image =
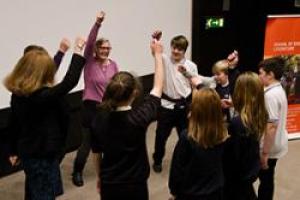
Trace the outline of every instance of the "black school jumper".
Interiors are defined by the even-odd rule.
[[[149,176],[150,170],[146,144],[146,134],[148,126],[157,115],[157,111],[160,105],[160,98],[151,95],[145,99],[143,104],[130,110],[122,111],[113,111],[108,113],[100,110],[93,124],[91,145],[94,153],[103,153],[103,159],[100,167],[101,191],[101,200],[120,199],[141,200],[148,199],[148,195],[147,180]]]

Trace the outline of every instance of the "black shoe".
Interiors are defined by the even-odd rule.
[[[72,180],[73,184],[79,187],[83,186],[84,184],[82,176],[82,173],[78,172],[73,172],[72,175]]]
[[[161,173],[162,169],[162,165],[160,164],[153,164],[153,167],[152,165],[154,172],[159,173]]]

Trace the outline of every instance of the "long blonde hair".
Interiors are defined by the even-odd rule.
[[[56,66],[53,60],[46,51],[36,50],[32,50],[24,55],[18,62],[11,73],[5,78],[4,83],[5,87],[10,91],[15,94],[20,95],[25,95],[23,96],[29,95],[35,91],[45,86],[49,86],[53,85],[55,72],[56,70]]]
[[[215,90],[208,88],[204,88],[202,89],[193,91],[191,109],[191,114],[189,119],[188,136],[202,147],[205,148],[209,148],[213,147],[218,144],[222,143],[227,137],[227,130],[224,123],[221,105],[221,101],[218,95]]]
[[[253,72],[245,72],[239,76],[236,82],[233,97],[234,108],[239,114],[243,123],[249,131],[249,133],[255,134],[256,138],[259,140],[263,135],[265,131],[268,117],[267,111],[265,105],[264,93],[264,89],[262,83],[261,83],[257,74]]]

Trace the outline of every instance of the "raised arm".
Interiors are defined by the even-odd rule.
[[[161,103],[161,99],[163,84],[164,75],[163,60],[162,56],[163,48],[160,42],[155,39],[153,39],[150,44],[152,54],[153,54],[155,62],[155,70],[153,83],[153,87],[150,93],[149,97],[146,97],[145,101],[132,112],[131,113],[129,117],[131,120],[131,122],[139,126],[143,127],[147,127],[151,122],[155,120],[157,115],[158,109]]]
[[[88,37],[85,50],[84,53],[84,57],[87,59],[92,56],[93,56],[94,47],[98,33],[100,27],[105,17],[105,13],[102,11],[101,11],[97,13],[96,17],[96,21],[91,30]]]
[[[82,54],[85,43],[85,39],[81,37],[77,37],[75,41],[74,48],[74,52],[67,72],[65,76],[61,82],[54,86],[46,90],[44,90],[39,94],[41,98],[56,98],[60,96],[62,96],[66,94],[76,86],[79,80],[82,70],[83,67],[85,63],[85,60]]]
[[[151,91],[151,94],[158,97],[161,97],[162,93],[164,72],[163,60],[162,55],[163,51],[163,47],[160,41],[155,38],[151,41],[150,48],[151,46],[151,51],[154,57],[155,61],[155,67],[154,80],[153,87]]]
[[[152,38],[152,42],[155,41],[160,41],[162,37],[162,31],[161,30],[157,30],[153,32],[151,36]],[[152,45],[151,47],[151,53],[154,58],[155,54],[155,53],[153,49],[152,50]]]
[[[63,38],[60,43],[59,48],[54,57],[54,61],[57,67],[57,71],[58,70],[62,60],[65,54],[68,50],[70,47],[70,42],[67,38]]]
[[[180,65],[179,67],[178,65],[178,70],[183,76],[189,80],[193,88],[199,88],[205,85],[203,79],[203,77],[197,74],[194,74],[186,70],[186,67],[182,65]]]
[[[229,54],[227,58],[228,61],[228,65],[230,69],[232,69],[236,67],[238,63],[239,59],[238,51],[236,50],[233,51],[233,52]]]
[[[157,39],[155,40],[160,41],[162,36],[162,31],[161,30],[157,30],[153,32],[152,35],[152,39]]]

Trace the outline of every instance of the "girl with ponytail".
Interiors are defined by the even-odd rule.
[[[147,181],[150,170],[146,145],[146,136],[147,128],[151,122],[155,119],[160,103],[163,84],[163,74],[162,45],[157,39],[153,39],[151,46],[152,53],[155,59],[155,68],[153,88],[142,104],[134,108],[131,108],[132,103],[138,96],[138,91],[139,85],[137,79],[131,74],[127,72],[120,72],[113,76],[106,88],[101,106],[95,119],[92,126],[92,133],[91,144],[94,155],[98,179],[98,188],[102,200],[128,199],[133,200],[148,200],[148,192]]]

